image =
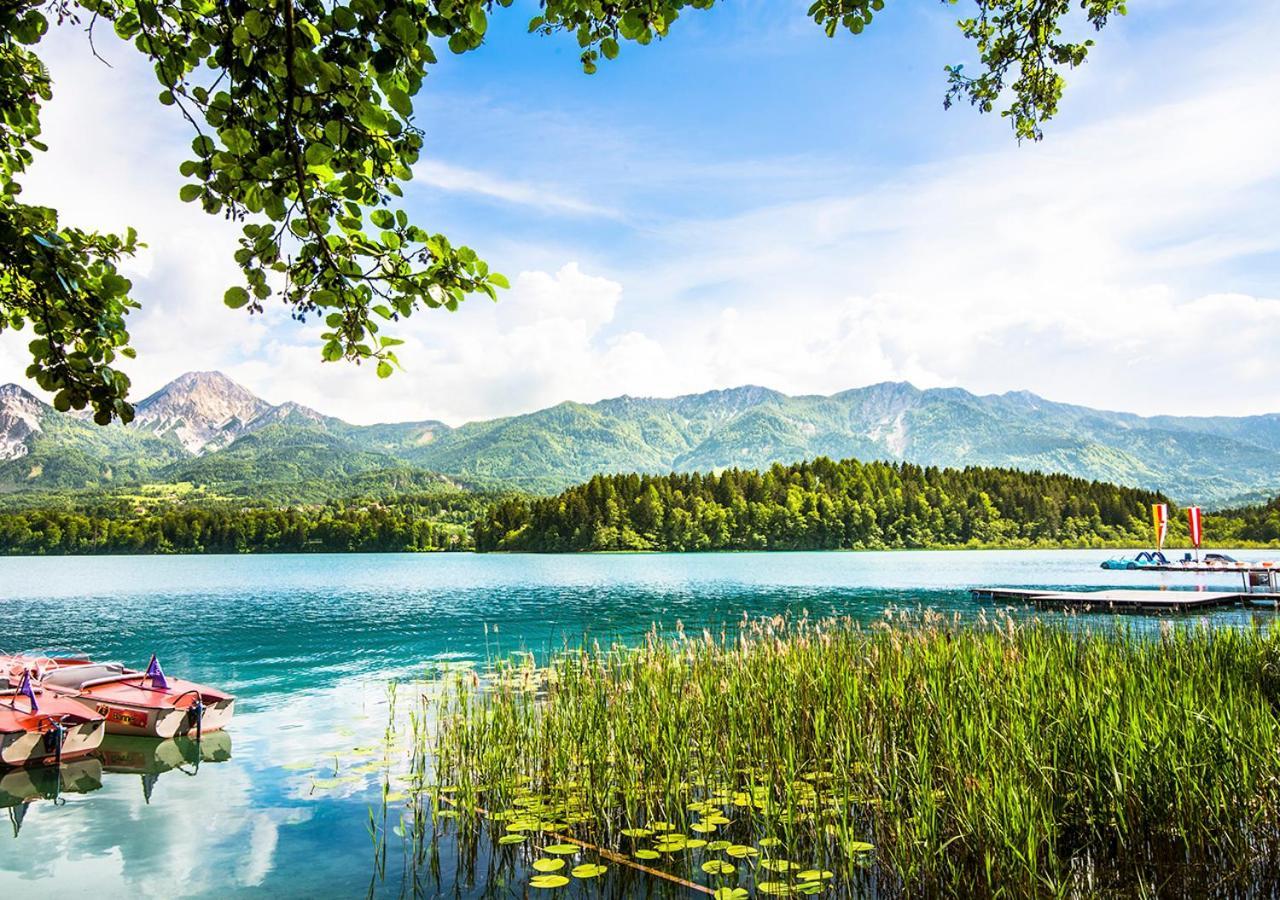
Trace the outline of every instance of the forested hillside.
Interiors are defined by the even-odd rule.
[[[598,477],[550,498],[511,498],[494,505],[476,525],[475,542],[478,550],[570,551],[575,550],[731,550],[870,549],[953,546],[1100,546],[1149,542],[1150,504],[1168,500],[1156,493],[1060,475],[991,468],[942,469],[899,463],[818,460],[760,471],[731,469],[717,474],[623,475]]]
[[[281,506],[253,505],[225,501],[165,502],[143,506],[118,500],[81,507],[61,504],[11,509],[0,513],[0,554],[18,555],[291,552],[405,552],[471,549],[474,516],[497,498],[493,495],[453,491],[416,496],[400,496],[390,503],[368,498],[333,500],[319,504]]]

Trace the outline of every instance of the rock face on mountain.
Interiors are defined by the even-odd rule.
[[[181,376],[137,404],[133,428],[147,431],[160,437],[171,436],[190,453],[197,454],[226,447],[237,438],[251,430],[255,420],[274,409],[271,405],[219,372],[191,372]]]
[[[28,440],[39,431],[44,404],[27,391],[17,385],[9,384],[0,387],[0,460],[11,460],[29,453]]]
[[[476,483],[501,483],[533,490],[554,490],[603,472],[656,472],[756,468],[816,457],[901,460],[937,466],[990,465],[1053,471],[1167,492],[1176,499],[1212,505],[1280,492],[1280,415],[1244,417],[1144,417],[1052,402],[1025,392],[980,396],[958,389],[918,389],[907,383],[883,383],[827,396],[789,396],[756,385],[671,398],[620,397],[589,404],[567,402],[535,412],[453,428],[435,421],[356,426],[292,402],[273,406],[218,372],[186,373],[139,403],[131,426],[100,428],[73,414],[61,414],[16,385],[0,387],[0,490],[48,487],[90,487],[130,480],[187,481],[246,492],[255,486],[308,479],[337,482],[385,470],[434,472]]]

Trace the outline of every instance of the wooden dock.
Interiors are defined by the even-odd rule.
[[[1101,611],[1164,612],[1194,612],[1217,608],[1255,604],[1269,606],[1280,606],[1280,593],[1149,589],[1107,589],[1086,591],[1040,590],[1016,588],[979,587],[970,590],[974,601],[1006,602]]]

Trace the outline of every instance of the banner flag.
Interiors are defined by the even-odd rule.
[[[1193,506],[1188,508],[1188,519],[1191,542],[1195,548],[1199,549],[1202,541],[1202,515],[1200,507]]]
[[[1152,505],[1153,522],[1156,540],[1156,546],[1158,550],[1162,550],[1167,535],[1168,527],[1168,505],[1160,502]]]

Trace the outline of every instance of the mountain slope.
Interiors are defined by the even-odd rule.
[[[902,460],[937,466],[985,465],[1052,471],[1165,492],[1179,501],[1221,505],[1245,496],[1271,496],[1280,491],[1280,415],[1244,417],[1147,417],[1052,402],[1025,392],[981,396],[959,389],[918,389],[906,383],[883,383],[827,396],[789,396],[754,385],[666,399],[621,397],[588,404],[567,402],[535,412],[453,428],[433,420],[358,427],[293,402],[273,406],[218,372],[187,373],[138,404],[138,418],[128,427],[97,428],[78,416],[61,414],[17,386],[0,387],[0,489],[85,487],[145,480],[186,481],[247,495],[268,485],[378,478],[377,471],[429,471],[472,483],[507,484],[537,491],[554,491],[604,472],[663,472],[765,467],[817,457]]]
[[[0,492],[37,488],[78,488],[137,482],[153,476],[160,468],[184,456],[185,452],[176,441],[120,427],[101,427],[75,415],[61,413],[16,385],[0,386]]]

